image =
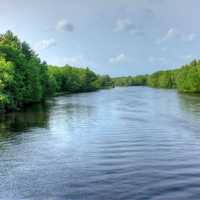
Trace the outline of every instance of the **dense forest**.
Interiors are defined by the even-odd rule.
[[[42,62],[38,56],[30,47],[26,42],[21,42],[18,37],[14,35],[10,30],[5,33],[0,35],[0,111],[21,109],[24,105],[45,100],[48,96],[53,96],[58,93],[65,92],[71,93],[84,92],[88,92],[97,90],[103,88],[108,88],[113,87],[113,82],[111,78],[107,75],[101,76],[96,74],[88,68],[84,69],[82,68],[78,68],[67,65],[61,67],[48,65],[46,62]]]
[[[200,61],[194,60],[189,64],[185,65],[180,68],[172,70],[160,71],[154,73],[150,75],[139,76],[131,77],[124,77],[114,78],[113,80],[115,85],[118,86],[136,86],[141,85],[153,87],[158,88],[176,89],[181,92],[195,93],[199,93],[200,91]]]

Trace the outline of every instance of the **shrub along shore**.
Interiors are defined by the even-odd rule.
[[[30,47],[26,42],[21,42],[17,36],[10,31],[5,32],[7,33],[0,35],[0,112],[15,110],[19,109],[25,106],[25,105],[43,101],[47,98],[57,94],[70,93],[90,92],[102,89],[111,88],[115,86],[148,86],[158,88],[176,89],[181,92],[196,93],[200,93],[200,61],[194,60],[189,64],[173,70],[159,71],[149,75],[132,76],[112,78],[108,75],[99,75],[87,68],[79,68],[66,65],[62,67],[49,65],[45,62],[42,62],[38,56]]]

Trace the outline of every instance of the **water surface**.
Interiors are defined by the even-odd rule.
[[[173,90],[161,90],[142,87],[129,87],[125,88],[119,88],[91,93],[77,94],[59,97],[50,100],[45,104],[35,105],[18,113],[8,114],[0,118],[0,199],[5,200],[83,200],[157,200],[198,200],[200,196],[200,96],[179,94]]]

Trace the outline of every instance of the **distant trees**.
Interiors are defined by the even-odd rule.
[[[77,92],[88,92],[103,88],[113,87],[113,83],[111,78],[108,75],[104,76],[100,76],[96,74],[88,68],[85,69],[72,67],[68,65],[61,67],[53,66],[49,66],[39,58],[26,42],[21,42],[18,37],[14,35],[10,30],[5,33],[0,35],[0,111],[5,110],[10,110],[17,109],[27,104],[44,100],[47,96],[51,96],[57,93],[64,92],[74,93]]]
[[[106,89],[109,88],[114,87],[114,83],[112,79],[109,75],[101,75],[103,76],[98,76],[98,77],[94,83],[95,87],[100,88]]]
[[[190,64],[189,64],[182,67],[178,69],[165,71],[162,71],[154,73],[148,76],[147,83],[148,86],[160,88],[177,88],[178,91],[182,92],[199,93],[200,91],[200,61],[193,60]]]
[[[149,76],[145,75],[140,75],[133,77],[132,82],[133,85],[138,86],[146,85],[147,83],[147,77]]]
[[[113,79],[116,86],[134,86],[141,85],[153,87],[158,88],[169,88],[167,89],[175,88],[179,91],[181,92],[196,93],[200,93],[200,61],[194,60],[189,64],[182,67],[174,70],[158,71],[154,73],[149,75],[130,77],[121,77],[115,78]]]
[[[147,85],[151,86],[151,87],[168,88],[175,88],[176,84],[174,78],[174,72],[169,70],[167,71],[162,71],[156,72],[151,75],[148,76],[147,81]]]
[[[113,86],[112,80],[108,75],[100,76],[96,74],[88,68],[85,69],[81,68],[77,68],[67,65],[63,67],[51,66],[48,67],[48,94],[53,94],[57,92],[67,92],[71,93],[84,92],[88,92],[103,88],[108,88]]]
[[[147,79],[147,75],[141,75],[133,77],[131,76],[125,77],[121,77],[113,78],[114,84],[116,86],[122,87],[125,86],[139,86],[146,85]]]
[[[182,92],[191,92],[196,93],[200,92],[200,61],[193,60],[195,61],[192,62],[188,65],[183,66],[177,75],[176,81],[177,87],[178,90]]]

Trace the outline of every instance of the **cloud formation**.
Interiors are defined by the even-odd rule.
[[[126,32],[132,34],[130,35],[139,36],[144,36],[145,32],[139,28],[129,19],[120,19],[116,21],[113,31],[116,32]]]
[[[179,31],[178,31],[174,28],[170,28],[165,35],[158,39],[157,42],[157,43],[161,43],[166,41],[169,40],[174,39],[179,37],[180,35]]]
[[[43,40],[38,42],[34,45],[34,49],[37,51],[39,51],[50,48],[51,47],[56,45],[55,39],[51,38],[52,39]]]
[[[178,30],[179,29],[174,28],[170,28],[165,35],[157,40],[157,42],[158,44],[168,41],[176,39],[177,40],[181,40],[185,42],[191,42],[195,40],[197,36],[195,33],[185,34]]]
[[[59,21],[58,22],[56,25],[56,30],[59,31],[73,32],[75,29],[74,25],[66,20],[64,19]]]
[[[197,35],[194,33],[191,33],[189,34],[185,36],[184,35],[184,40],[186,41],[190,41],[188,42],[193,41],[197,38]]]
[[[130,19],[119,19],[118,21],[117,19],[114,29],[115,32],[121,32],[125,31],[130,32],[135,29],[135,26]]]
[[[110,58],[109,61],[111,64],[116,64],[123,63],[127,61],[127,58],[125,54],[121,53],[121,54],[115,57]]]

